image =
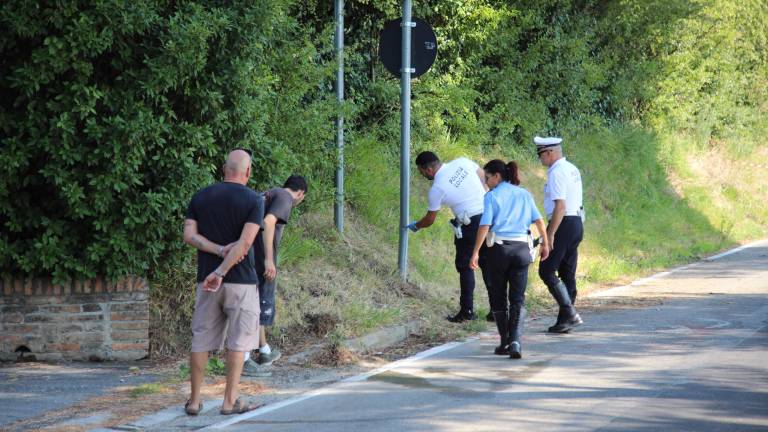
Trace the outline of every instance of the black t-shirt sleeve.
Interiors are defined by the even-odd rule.
[[[276,189],[270,192],[271,201],[267,213],[274,215],[280,224],[287,224],[293,205],[293,199],[290,193],[282,189]]]
[[[198,218],[195,209],[197,194],[195,194],[190,201],[186,211],[185,218],[188,219],[197,220]]]

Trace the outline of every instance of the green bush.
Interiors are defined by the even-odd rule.
[[[348,203],[372,224],[394,226],[397,222],[400,119],[398,79],[386,72],[377,57],[378,36],[384,22],[401,15],[399,3],[382,0],[346,1],[346,104],[338,108],[333,96],[333,4],[327,1],[269,0],[230,4],[209,0],[178,3],[155,1],[34,2],[10,0],[0,4],[0,22],[5,30],[0,36],[0,203],[0,272],[66,278],[160,272],[184,263],[180,238],[182,213],[193,191],[215,180],[226,150],[243,145],[255,150],[254,188],[274,187],[293,171],[305,174],[313,185],[306,206],[328,211],[333,198],[334,116],[342,109],[346,116],[348,151]],[[628,160],[616,169],[647,168],[658,185],[670,165],[682,160],[674,146],[659,145],[661,134],[681,132],[699,144],[687,151],[698,151],[728,141],[730,155],[750,155],[757,135],[768,132],[767,5],[761,0],[587,0],[438,0],[415,3],[413,15],[433,24],[440,49],[436,65],[413,83],[412,150],[436,149],[443,158],[489,154],[517,157],[530,153],[531,136],[557,132],[568,139],[638,126],[648,135],[624,137],[659,154],[657,167],[633,162],[633,148],[616,147]],[[324,240],[309,232],[285,257],[289,263],[322,251]],[[423,210],[420,184],[415,181],[413,216]],[[629,209],[606,208],[607,214],[625,216]],[[647,197],[662,203],[671,198],[662,194]],[[174,281],[164,289],[172,292],[179,287]],[[178,280],[160,274],[158,281]],[[734,202],[734,191],[723,198]]]
[[[268,0],[224,6],[218,1],[172,2],[106,0],[93,2],[32,2],[7,0],[0,7],[2,70],[0,77],[0,126],[2,141],[0,168],[0,268],[3,273],[49,275],[58,278],[147,274],[161,262],[175,261],[182,246],[180,239],[181,223],[186,204],[195,190],[214,181],[227,149],[246,147],[254,150],[254,184],[261,187],[273,186],[298,169],[311,178],[323,179],[335,159],[327,144],[333,133],[332,118],[336,110],[323,86],[331,76],[319,51],[288,14],[289,2]]]

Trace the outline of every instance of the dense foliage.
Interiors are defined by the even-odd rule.
[[[571,133],[609,123],[645,121],[647,125],[698,132],[702,138],[720,137],[753,125],[764,117],[768,92],[768,26],[763,19],[768,13],[768,4],[758,0],[739,1],[725,0],[666,1],[660,0],[587,1],[539,0],[533,1],[447,0],[414,3],[414,14],[433,24],[438,36],[440,50],[437,66],[414,85],[415,129],[430,137],[437,125],[454,139],[482,145],[526,145],[535,133]],[[391,112],[397,110],[396,90],[381,82],[397,85],[375,61],[376,29],[399,14],[399,7],[391,2],[361,1],[348,6],[348,37],[351,41],[349,85],[361,113],[358,126],[384,125],[392,120]],[[328,5],[322,13],[314,12],[315,20],[329,15]]]
[[[333,174],[333,72],[332,33],[333,1],[265,0],[245,3],[144,1],[47,2],[11,1],[0,4],[0,22],[6,31],[0,34],[0,174],[0,269],[5,272],[67,276],[115,275],[151,271],[159,260],[175,259],[183,207],[194,190],[213,180],[225,150],[239,145],[256,150],[256,186],[275,185],[289,172],[300,170],[311,177],[314,188],[310,206],[328,202]],[[765,122],[768,94],[768,5],[760,0],[434,0],[414,3],[414,15],[431,23],[438,34],[439,54],[437,65],[413,85],[413,137],[415,149],[438,146],[442,149],[493,148],[512,155],[529,144],[531,135],[544,132],[570,135],[619,123],[689,133],[703,143],[768,129]],[[388,75],[377,61],[378,32],[384,21],[400,16],[400,2],[377,0],[347,0],[346,5],[346,121],[350,149],[376,146],[376,158],[395,156],[399,134],[398,80]],[[374,198],[362,186],[374,186],[370,176],[349,194],[352,205]],[[366,170],[351,158],[350,170]]]
[[[0,127],[2,142],[0,161],[0,268],[5,272],[52,275],[58,278],[144,273],[159,261],[174,256],[181,246],[179,235],[183,211],[193,191],[213,180],[227,148],[244,147],[255,150],[254,180],[257,185],[277,184],[299,166],[308,174],[327,171],[331,159],[323,159],[324,137],[332,132],[333,105],[325,104],[327,71],[318,65],[318,51],[286,13],[286,4],[268,0],[225,6],[216,1],[183,2],[106,0],[91,2],[48,2],[6,1],[0,7],[2,70],[0,74]]]

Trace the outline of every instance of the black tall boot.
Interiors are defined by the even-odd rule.
[[[509,351],[508,350],[509,341],[508,326],[508,322],[507,311],[494,311],[492,312],[500,337],[500,345],[494,349],[494,353],[497,355],[507,355]]]
[[[523,304],[516,303],[510,305],[509,318],[509,356],[513,359],[519,359],[522,357],[521,348],[521,337],[523,332],[526,310]]]
[[[573,289],[572,289],[566,286],[567,287],[567,291],[569,295],[569,297],[571,301],[571,305],[575,307],[575,302],[577,295],[577,291],[574,285]]]
[[[557,302],[560,308],[557,323],[553,326],[549,327],[548,332],[553,333],[565,333],[569,331],[573,328],[583,323],[583,322],[573,306],[565,284],[561,281],[560,281],[553,287],[548,287],[548,290]]]

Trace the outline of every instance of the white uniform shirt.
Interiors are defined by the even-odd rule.
[[[480,166],[466,158],[459,158],[443,164],[435,175],[433,184],[428,195],[428,211],[437,211],[444,205],[450,207],[455,215],[459,216],[466,211],[469,217],[483,212],[483,201],[485,190],[477,172]]]
[[[563,157],[558,160],[548,169],[547,182],[544,188],[544,211],[550,219],[555,207],[554,200],[560,199],[565,200],[565,216],[574,216],[578,215],[583,203],[582,198],[582,182],[580,173],[577,167]]]

